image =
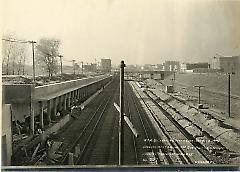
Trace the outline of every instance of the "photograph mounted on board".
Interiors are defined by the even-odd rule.
[[[35,168],[91,168],[140,167],[149,170],[177,168],[205,169],[238,169],[240,165],[240,38],[240,1],[210,0],[197,1],[191,0],[150,0],[120,0],[74,0],[70,1],[60,0],[2,0],[2,7],[2,93],[2,162],[2,169]]]

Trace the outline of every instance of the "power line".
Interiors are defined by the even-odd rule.
[[[23,43],[31,43],[31,41],[27,41],[14,39],[6,39],[4,38],[1,40],[9,42]]]

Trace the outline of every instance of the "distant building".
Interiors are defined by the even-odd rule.
[[[210,65],[207,63],[187,63],[186,66],[186,70],[190,70],[202,68],[202,69],[206,68],[204,69],[208,69]]]
[[[158,70],[163,70],[163,64],[156,64],[157,71]]]
[[[181,63],[180,66],[180,71],[182,72],[186,72],[187,69],[186,64],[187,63]]]
[[[90,64],[84,64],[83,67],[85,71],[95,72],[97,69],[97,64],[92,63]]]
[[[179,61],[165,61],[163,65],[163,69],[166,71],[179,71],[180,69],[180,65]]]
[[[213,57],[210,61],[210,67],[213,69],[217,69],[221,71],[221,72],[225,72],[225,73],[229,72],[240,73],[240,56],[221,56],[219,57]]]
[[[101,68],[102,72],[111,72],[111,59],[101,59]]]
[[[143,70],[149,70],[147,71],[157,70],[157,65],[153,64],[146,64],[143,66]]]

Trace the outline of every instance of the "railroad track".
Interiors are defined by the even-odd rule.
[[[118,118],[118,113],[113,113],[112,114],[113,102],[117,97],[118,99],[118,95],[117,93],[118,87],[114,88],[114,93],[111,94],[108,99],[104,104],[104,105],[103,109],[97,112],[98,114],[98,118],[96,122],[95,121],[94,126],[93,128],[89,128],[90,132],[90,134],[86,134],[86,141],[82,141],[84,146],[81,150],[81,153],[77,159],[75,164],[94,165],[103,165],[108,164],[111,152],[109,148],[110,145],[115,145],[116,148],[117,146],[118,145],[112,143],[113,139],[112,138],[114,137],[116,141],[117,135],[115,127],[117,127],[116,122]],[[116,155],[111,161],[114,159],[116,160],[112,162],[116,164],[117,160]]]
[[[141,137],[136,138],[125,123],[124,129],[124,165],[155,165],[160,164],[164,165],[171,164],[195,164],[197,160],[204,162],[209,162],[211,159],[204,154],[203,148],[190,142],[183,129],[175,124],[166,114],[162,109],[155,104],[153,99],[143,92],[138,90],[137,86],[132,82],[125,82],[125,95],[124,110],[126,114],[131,120]],[[82,112],[74,116],[76,119],[67,129],[60,133],[59,140],[63,142],[63,146],[59,148],[58,152],[62,152],[63,155],[61,159],[56,162],[56,164],[63,165],[69,163],[69,153],[76,153],[76,146],[79,150],[77,155],[73,159],[73,164],[84,165],[114,165],[118,164],[118,125],[119,115],[118,111],[114,108],[113,103],[115,102],[119,105],[119,79],[115,78],[113,82],[106,87],[101,94],[95,98]],[[178,139],[187,140],[184,143],[176,141]],[[189,155],[194,153],[194,156]]]
[[[150,141],[144,142],[145,139],[149,140],[153,138],[154,138],[154,132],[151,126],[144,115],[144,112],[141,111],[141,106],[140,108],[138,103],[137,105],[136,97],[134,97],[133,93],[128,83],[127,83],[125,88],[126,88],[125,98],[127,106],[126,112],[129,114],[129,118],[131,119],[134,124],[134,126],[138,131],[140,136],[139,138],[135,138],[131,132],[130,134],[132,137],[132,139],[128,139],[130,140],[132,140],[132,142],[134,149],[127,149],[128,154],[134,155],[135,157],[135,164],[159,164],[160,162],[159,158],[158,158],[156,150],[153,149],[153,143],[149,142]],[[146,144],[150,147],[149,148],[144,150],[143,148]],[[134,150],[134,152],[133,152],[129,150]],[[129,140],[127,139],[124,140],[128,141]],[[127,134],[126,129],[125,132]],[[124,127],[127,128],[127,127],[128,126]]]
[[[162,111],[164,111],[157,106],[156,106],[153,101],[141,91],[136,90],[138,87],[132,83],[131,82],[132,87],[137,95],[137,97],[141,100],[142,104],[145,108],[145,111],[147,111],[149,115],[148,116],[151,120],[153,125],[158,132],[158,136],[156,137],[159,149],[163,152],[160,154],[164,164],[194,164],[197,162],[201,162],[208,163],[211,161],[199,151],[199,147],[196,146],[198,145],[193,145],[189,140],[182,132],[184,132],[183,130],[179,130],[181,129],[172,122],[174,121],[169,120]],[[183,140],[186,142],[177,142],[177,140]]]
[[[191,140],[192,145],[194,145],[197,149],[210,163],[221,164],[225,164],[229,161],[229,157],[228,156],[230,153],[221,143],[217,141],[213,138],[206,132],[202,132],[202,129],[194,123],[194,122],[180,114],[181,113],[175,113],[172,117],[171,113],[175,111],[171,107],[162,101],[157,102],[156,100],[157,100],[156,97],[157,97],[152,91],[146,91],[145,93],[152,101],[156,106],[164,112],[164,114],[178,129],[188,140]],[[223,154],[224,151],[224,155],[221,157],[215,155],[222,154]],[[188,127],[192,127],[192,129],[185,129]],[[185,124],[181,122],[178,121],[185,121],[185,123]],[[170,110],[171,112],[170,114],[169,112]],[[188,124],[186,124],[187,121]]]
[[[117,89],[115,84],[117,83],[116,79],[110,84],[86,107],[85,107],[84,111],[80,112],[74,115],[75,120],[67,128],[60,132],[58,137],[55,141],[63,143],[61,147],[55,152],[57,152],[63,155],[55,164],[63,165],[68,163],[69,153],[75,153],[76,147],[80,148],[79,153],[76,157],[74,155],[74,164],[79,164],[86,159],[85,155],[86,156],[89,145],[89,143],[92,143],[93,137],[98,131],[96,131],[99,127],[99,125],[102,125],[102,120],[105,119],[104,115],[107,108],[110,102],[113,98]]]

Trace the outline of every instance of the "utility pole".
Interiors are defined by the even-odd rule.
[[[231,74],[229,72],[228,74],[228,110],[229,116],[230,118],[230,114],[231,108],[230,110],[231,107],[230,106],[231,100],[230,102],[231,97],[230,93],[231,95],[231,86],[230,82],[231,80],[231,76],[230,78]]]
[[[35,58],[34,45],[36,42],[37,41],[30,41],[28,42],[32,44],[32,48],[33,62],[33,83],[35,87]]]
[[[235,74],[233,73],[228,73],[228,112],[230,118],[231,116],[231,74]]]
[[[64,56],[60,55],[59,54],[60,59],[61,69],[61,75],[63,75],[63,70],[62,61],[62,57]]]
[[[23,63],[23,67],[22,72],[24,76],[25,73],[25,55],[24,58]]]
[[[172,79],[171,78],[173,86],[174,88],[175,80],[176,80],[175,77],[175,72],[174,70],[174,75]]]
[[[198,85],[193,86],[198,88],[198,94],[199,92],[198,97],[198,103],[200,104],[201,99],[200,98],[201,90],[200,92],[201,88],[205,87],[206,86]]]
[[[75,76],[75,60],[72,60],[73,64],[73,72]]]
[[[82,69],[81,68],[82,71],[82,75],[83,73],[83,61],[81,61],[81,65]]]
[[[125,66],[124,61],[121,61],[120,68],[120,112],[119,129],[119,165],[122,165],[123,164],[124,156],[124,68]]]
[[[95,65],[94,70],[96,73],[97,69],[97,59],[95,57],[95,63],[94,67]]]

